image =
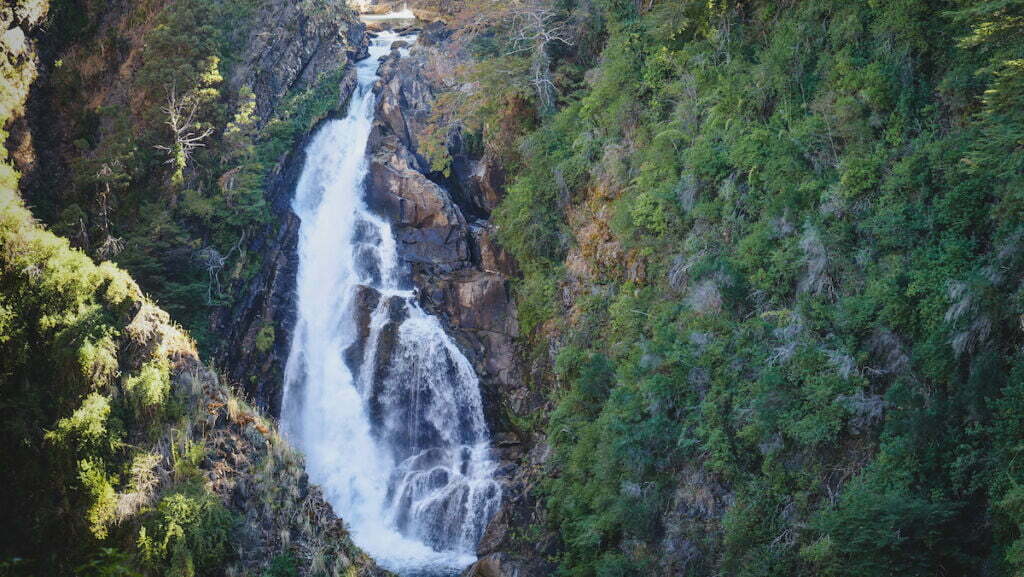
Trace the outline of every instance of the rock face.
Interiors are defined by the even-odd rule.
[[[215,330],[223,337],[218,355],[230,379],[241,384],[252,399],[275,416],[280,413],[284,371],[290,348],[290,333],[295,322],[294,293],[298,262],[296,256],[299,222],[291,208],[292,197],[305,160],[305,147],[316,128],[294,145],[292,152],[280,162],[268,181],[267,195],[275,220],[249,242],[248,250],[263,255],[262,267],[259,272],[235,292],[240,295],[232,307],[219,310],[213,320]],[[336,32],[325,32],[316,28],[313,22],[302,20],[291,23],[300,33],[290,32],[286,23],[279,24],[278,32],[257,40],[248,51],[248,63],[233,81],[251,85],[256,96],[257,111],[264,121],[271,116],[283,97],[289,90],[309,85],[322,73],[341,66],[350,68],[342,80],[341,95],[334,112],[342,111],[356,85],[353,63],[365,55],[367,39],[362,25],[354,21],[345,22]]]
[[[421,33],[421,43],[409,48],[399,44],[382,63],[380,80],[374,89],[378,96],[376,117],[368,144],[367,202],[377,213],[391,221],[402,260],[423,308],[438,317],[476,369],[506,499],[478,545],[481,561],[466,571],[471,576],[542,577],[554,569],[545,559],[555,552],[555,539],[548,535],[523,547],[512,537],[526,527],[543,523],[543,508],[529,490],[547,458],[547,444],[514,426],[514,420],[543,408],[543,398],[523,385],[516,342],[518,327],[509,279],[518,272],[512,258],[496,244],[489,215],[501,199],[505,176],[497,165],[472,155],[457,130],[448,135],[447,146],[453,160],[450,178],[434,172],[420,151],[419,137],[439,89],[423,71],[429,50],[442,49],[449,32],[435,22]],[[225,336],[223,360],[233,378],[241,381],[245,375],[260,375],[248,385],[250,395],[274,415],[279,414],[284,370],[295,320],[294,297],[298,223],[289,206],[304,161],[303,142],[274,177],[269,194],[279,220],[250,246],[265,255],[262,270],[248,284],[238,305],[217,317]],[[356,371],[369,333],[370,315],[383,296],[368,287],[357,294],[360,334],[355,344],[343,354]],[[394,319],[382,328],[374,373],[387,366],[389,331],[400,324]],[[274,342],[269,350],[260,351],[256,345],[261,327],[274,326]],[[410,51],[400,59],[397,50]]]
[[[399,59],[394,53],[382,65],[380,82],[375,88],[378,94],[376,119],[368,145],[370,155],[369,176],[367,186],[368,204],[379,213],[390,218],[393,222],[401,258],[419,268],[425,268],[438,273],[445,273],[470,267],[470,241],[466,219],[446,190],[427,176],[428,163],[416,153],[418,145],[416,134],[429,113],[433,95],[419,74],[414,59]]]
[[[516,370],[514,340],[518,333],[515,312],[509,292],[508,275],[514,271],[511,260],[493,241],[491,224],[479,215],[487,214],[463,194],[459,183],[446,181],[439,175],[430,172],[429,163],[419,154],[417,137],[429,115],[434,96],[429,80],[421,74],[424,56],[419,48],[414,48],[409,56],[399,59],[394,53],[382,64],[381,79],[375,89],[378,93],[377,115],[369,143],[368,199],[373,208],[392,221],[400,256],[411,271],[411,281],[419,290],[421,304],[442,319],[476,368],[481,381],[489,423],[493,432],[513,434],[498,400],[513,397],[509,393],[521,382]]]
[[[481,559],[465,573],[482,577],[525,577],[549,575],[553,568],[545,559],[554,552],[554,539],[546,537],[518,551],[512,535],[523,528],[543,522],[543,509],[529,490],[534,476],[547,458],[547,445],[513,425],[514,417],[528,415],[542,407],[543,400],[523,384],[517,348],[518,326],[509,280],[517,272],[512,258],[496,244],[490,214],[501,198],[505,175],[491,163],[471,155],[457,130],[448,135],[447,148],[453,160],[451,178],[433,172],[419,150],[418,136],[430,114],[438,80],[424,74],[429,53],[448,35],[437,23],[429,25],[408,55],[398,58],[394,52],[382,64],[376,119],[370,139],[368,193],[371,206],[392,221],[401,259],[408,264],[423,307],[439,318],[473,364],[480,379],[481,393],[504,488],[504,505],[487,528],[477,549]]]
[[[271,117],[283,97],[293,89],[312,85],[321,74],[337,69],[339,65],[346,65],[365,53],[364,27],[356,20],[337,22],[321,22],[296,10],[292,2],[279,2],[266,5],[260,20],[269,24],[259,28],[259,34],[250,39],[244,58],[246,65],[238,68],[231,81],[234,86],[250,85],[255,95],[257,113],[264,121]]]

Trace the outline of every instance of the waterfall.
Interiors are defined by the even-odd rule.
[[[453,575],[475,560],[474,548],[500,501],[500,485],[492,478],[496,465],[489,455],[489,435],[483,414],[478,380],[472,367],[435,318],[420,308],[399,257],[389,221],[373,213],[365,204],[366,150],[377,102],[372,90],[381,58],[398,35],[385,32],[372,41],[369,58],[357,64],[358,82],[345,117],[324,123],[306,149],[306,158],[292,207],[301,220],[298,248],[297,319],[285,377],[282,424],[288,438],[304,452],[310,479],[322,487],[329,502],[348,525],[355,541],[384,567],[405,576]]]

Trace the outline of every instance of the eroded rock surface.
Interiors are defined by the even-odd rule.
[[[248,240],[247,250],[263,255],[262,265],[258,273],[236,291],[239,297],[231,308],[222,309],[215,315],[214,326],[223,339],[219,348],[220,359],[230,379],[242,385],[253,400],[274,415],[279,415],[284,376],[295,318],[294,292],[298,261],[296,254],[300,221],[290,207],[295,187],[305,161],[305,147],[315,127],[280,162],[269,178],[267,192],[275,220]],[[356,85],[354,62],[366,54],[366,39],[363,26],[354,21],[343,22],[335,29],[321,29],[305,18],[287,24],[283,23],[271,34],[256,40],[247,53],[248,63],[232,81],[252,86],[257,99],[257,111],[263,121],[271,117],[285,94],[293,88],[308,86],[323,73],[341,66],[349,68],[340,85],[340,97],[335,110],[342,111]],[[287,30],[298,27],[298,35]]]
[[[515,269],[510,259],[493,241],[491,223],[479,216],[485,203],[475,203],[466,198],[460,182],[446,182],[443,176],[431,172],[428,163],[418,151],[418,136],[430,113],[434,95],[430,80],[422,74],[424,54],[420,47],[414,47],[408,56],[399,58],[396,50],[383,62],[378,86],[377,115],[369,145],[368,197],[373,208],[392,221],[401,259],[408,264],[422,304],[433,313],[439,315],[478,371],[492,432],[514,434],[500,405],[503,399],[514,398],[510,391],[520,386],[515,360],[516,317],[507,276]]]
[[[554,538],[547,535],[525,547],[515,542],[515,534],[532,525],[543,525],[543,508],[531,491],[536,475],[548,458],[547,444],[514,426],[514,420],[539,409],[544,404],[540,396],[525,386],[517,349],[518,325],[509,279],[517,273],[514,261],[495,241],[489,215],[501,199],[505,176],[494,162],[472,156],[457,130],[449,133],[446,144],[453,161],[450,178],[434,172],[419,150],[418,136],[430,114],[439,79],[429,78],[424,72],[430,50],[445,38],[445,32],[435,24],[422,35],[429,40],[414,47],[400,59],[396,51],[384,61],[378,86],[378,111],[369,146],[368,196],[373,207],[392,222],[401,258],[407,263],[422,306],[440,319],[473,364],[479,377],[486,417],[492,433],[492,445],[504,487],[504,504],[487,528],[477,549],[480,561],[466,571],[466,575],[484,577],[538,577],[550,574],[553,568],[545,559],[555,552]]]

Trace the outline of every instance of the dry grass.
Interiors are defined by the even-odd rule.
[[[228,399],[226,403],[226,408],[228,417],[231,422],[238,423],[242,412],[242,403],[235,395],[229,395]]]

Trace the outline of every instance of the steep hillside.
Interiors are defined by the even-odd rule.
[[[3,504],[10,526],[0,541],[0,563],[16,574],[127,574],[178,575],[258,574],[270,567],[271,574],[382,575],[354,546],[341,523],[302,470],[302,459],[278,436],[273,423],[245,403],[198,360],[194,343],[144,296],[128,275],[107,262],[98,266],[65,241],[38,227],[10,189],[3,189],[0,201],[0,291],[2,379]]]
[[[246,404],[198,359],[195,342],[146,296],[128,274],[107,261],[99,265],[38,224],[17,195],[18,178],[5,149],[0,145],[0,445],[0,481],[5,489],[0,500],[8,525],[0,539],[0,573],[15,575],[286,575],[384,576],[351,542],[344,526],[303,472],[302,459],[277,434],[274,424]],[[0,126],[8,127],[19,118],[36,69],[31,36],[46,16],[46,2],[8,4],[0,14],[5,32],[0,48],[3,91],[0,95]]]
[[[112,260],[130,271],[143,288],[191,332],[205,352],[215,351],[218,342],[211,318],[219,309],[231,307],[260,268],[281,217],[271,192],[291,155],[318,121],[341,106],[343,75],[355,57],[364,50],[363,30],[341,0],[236,0],[159,2],[60,0],[54,2],[46,26],[33,32],[39,46],[41,74],[30,95],[25,122],[15,125],[12,150],[25,177],[25,197],[37,217],[95,258]],[[266,330],[259,346],[268,348],[275,339]]]

